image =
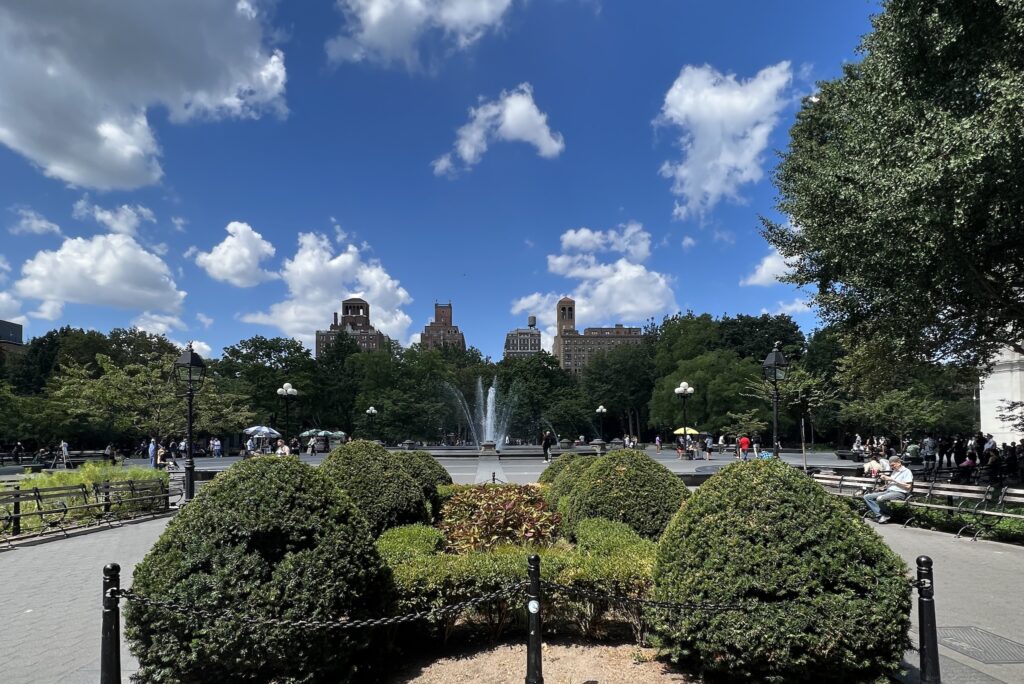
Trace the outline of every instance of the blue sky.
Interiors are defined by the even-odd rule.
[[[589,0],[362,0],[283,2],[185,0],[126,4],[110,0],[66,4],[53,0],[0,6],[0,317],[24,322],[28,338],[64,324],[103,330],[132,324],[214,351],[254,334],[295,336],[308,344],[347,295],[368,298],[375,324],[407,344],[432,316],[434,300],[453,302],[455,319],[472,345],[499,359],[505,332],[537,314],[543,329],[553,324],[554,300],[565,294],[577,296],[579,327],[643,320],[686,309],[722,314],[788,311],[809,331],[816,324],[799,291],[774,280],[785,266],[758,234],[760,215],[775,216],[770,173],[802,97],[813,93],[815,80],[836,78],[879,6],[872,2],[600,2]]]

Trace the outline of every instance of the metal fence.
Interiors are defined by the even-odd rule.
[[[103,597],[100,684],[119,684],[121,680],[120,645],[120,599],[181,614],[191,614],[209,621],[229,621],[253,626],[269,624],[282,625],[304,630],[350,630],[391,626],[450,617],[470,608],[474,608],[494,601],[524,599],[528,625],[525,684],[543,684],[541,643],[543,630],[541,604],[545,590],[553,595],[604,601],[610,604],[650,610],[705,612],[746,611],[758,608],[757,601],[730,604],[662,601],[619,595],[541,580],[541,559],[537,554],[528,558],[528,581],[508,585],[500,589],[462,602],[424,611],[371,619],[299,620],[284,621],[226,611],[209,611],[170,601],[160,601],[120,588],[120,565],[113,563],[103,567]],[[934,589],[931,557],[921,556],[917,558],[917,580],[912,584],[918,591],[920,678],[921,684],[941,684],[934,602]]]

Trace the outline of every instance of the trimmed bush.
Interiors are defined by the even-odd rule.
[[[393,528],[384,532],[377,540],[376,544],[378,551],[387,565],[394,565],[419,557],[432,555],[442,550],[445,545],[444,535],[437,529],[427,525],[417,524]]]
[[[367,519],[374,538],[388,528],[427,521],[426,504],[421,487],[405,472],[397,458],[377,443],[358,439],[343,445],[331,452],[320,467],[328,478],[349,495],[357,507]]]
[[[562,470],[566,466],[571,462],[579,458],[580,454],[571,452],[561,454],[552,460],[541,474],[537,481],[541,484],[552,484],[557,476]]]
[[[459,552],[487,550],[503,544],[547,544],[553,540],[560,521],[559,515],[549,510],[538,488],[530,485],[503,485],[499,486],[477,486],[463,490],[446,501],[441,510],[441,528],[446,538],[449,549]]]
[[[546,493],[547,500],[553,507],[557,507],[561,499],[569,493],[586,470],[598,460],[597,455],[579,454],[576,458],[568,462],[556,475]]]
[[[762,460],[730,465],[701,486],[671,522],[660,540],[654,576],[656,598],[664,601],[757,604],[753,609],[727,612],[685,611],[659,615],[657,628],[672,656],[701,670],[707,680],[796,682],[801,681],[868,681],[896,671],[908,644],[910,589],[905,563],[842,503],[802,473],[780,461]]]
[[[558,508],[565,513],[565,528],[571,532],[580,521],[587,518],[600,517],[625,523],[644,538],[657,539],[690,492],[680,478],[642,452],[631,450],[616,450],[600,458],[583,472],[568,494],[566,506]]]
[[[420,486],[426,501],[430,502],[433,514],[436,515],[440,507],[438,491],[439,486],[452,484],[452,479],[448,471],[427,451],[401,451],[392,454],[403,470],[407,474]]]
[[[133,592],[155,600],[176,602],[191,609],[285,621],[243,624],[239,619],[214,620],[185,611],[163,609],[129,601],[126,607],[126,634],[140,663],[139,680],[150,682],[275,681],[283,682],[347,681],[366,677],[372,631],[347,631],[298,628],[286,623],[301,620],[363,619],[388,614],[391,594],[389,573],[377,553],[366,522],[347,497],[314,468],[291,457],[260,457],[237,463],[201,489],[195,499],[176,516],[134,572]]]
[[[627,524],[602,518],[588,518],[580,522],[577,526],[575,532],[578,550],[582,553],[603,556],[614,555],[625,549],[643,546],[653,549],[655,545],[648,540],[643,539]]]

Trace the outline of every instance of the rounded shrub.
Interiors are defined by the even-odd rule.
[[[139,680],[148,682],[273,681],[281,682],[348,681],[366,676],[372,632],[307,629],[288,624],[300,620],[364,619],[388,614],[391,598],[390,576],[375,548],[366,522],[346,496],[314,468],[291,457],[261,457],[238,463],[202,488],[193,501],[179,512],[134,572],[133,592],[150,599],[188,606],[185,610],[171,610],[129,600],[126,606],[126,633],[140,665]],[[230,616],[222,620],[198,616],[195,610]],[[248,616],[262,621],[244,624],[236,616]]]
[[[427,451],[404,451],[392,454],[395,458],[404,472],[412,478],[421,488],[424,498],[430,503],[435,514],[439,508],[438,486],[451,485],[453,481],[449,472]]]
[[[349,495],[357,507],[368,520],[372,534],[376,537],[385,530],[396,526],[427,521],[426,503],[421,487],[405,471],[397,458],[377,443],[363,440],[358,440],[344,444],[331,452],[320,467],[328,478]]]
[[[580,457],[580,454],[573,452],[564,453],[554,458],[541,474],[538,479],[539,484],[552,484],[557,476],[566,465]]]
[[[570,461],[557,473],[547,491],[546,495],[547,499],[552,506],[558,506],[561,499],[569,493],[585,471],[599,459],[596,455],[584,454],[579,454],[576,458]]]
[[[685,498],[689,497],[689,491],[679,477],[643,453],[635,450],[617,450],[599,458],[583,472],[568,494],[565,506],[558,509],[565,513],[565,527],[571,532],[580,521],[587,518],[601,517],[626,524],[643,537],[654,540],[660,535]]]
[[[654,578],[657,600],[751,605],[749,609],[720,612],[688,610],[658,614],[656,627],[672,656],[701,670],[706,680],[795,682],[802,681],[870,681],[896,671],[908,644],[910,589],[905,563],[845,505],[799,471],[778,460],[762,460],[731,465],[702,485],[673,519],[659,542]]]

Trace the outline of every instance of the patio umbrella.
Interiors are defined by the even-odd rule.
[[[678,435],[695,435],[700,434],[696,429],[689,427],[680,427],[673,431],[673,434]]]
[[[326,436],[328,436],[336,438],[344,438],[347,436],[345,432],[341,431],[338,431],[334,432],[326,433],[325,437]]]
[[[300,433],[300,437],[322,436],[323,431],[318,430],[314,429],[310,429]]]
[[[280,433],[272,428],[265,426],[253,426],[243,430],[244,434],[254,436],[281,437]]]

